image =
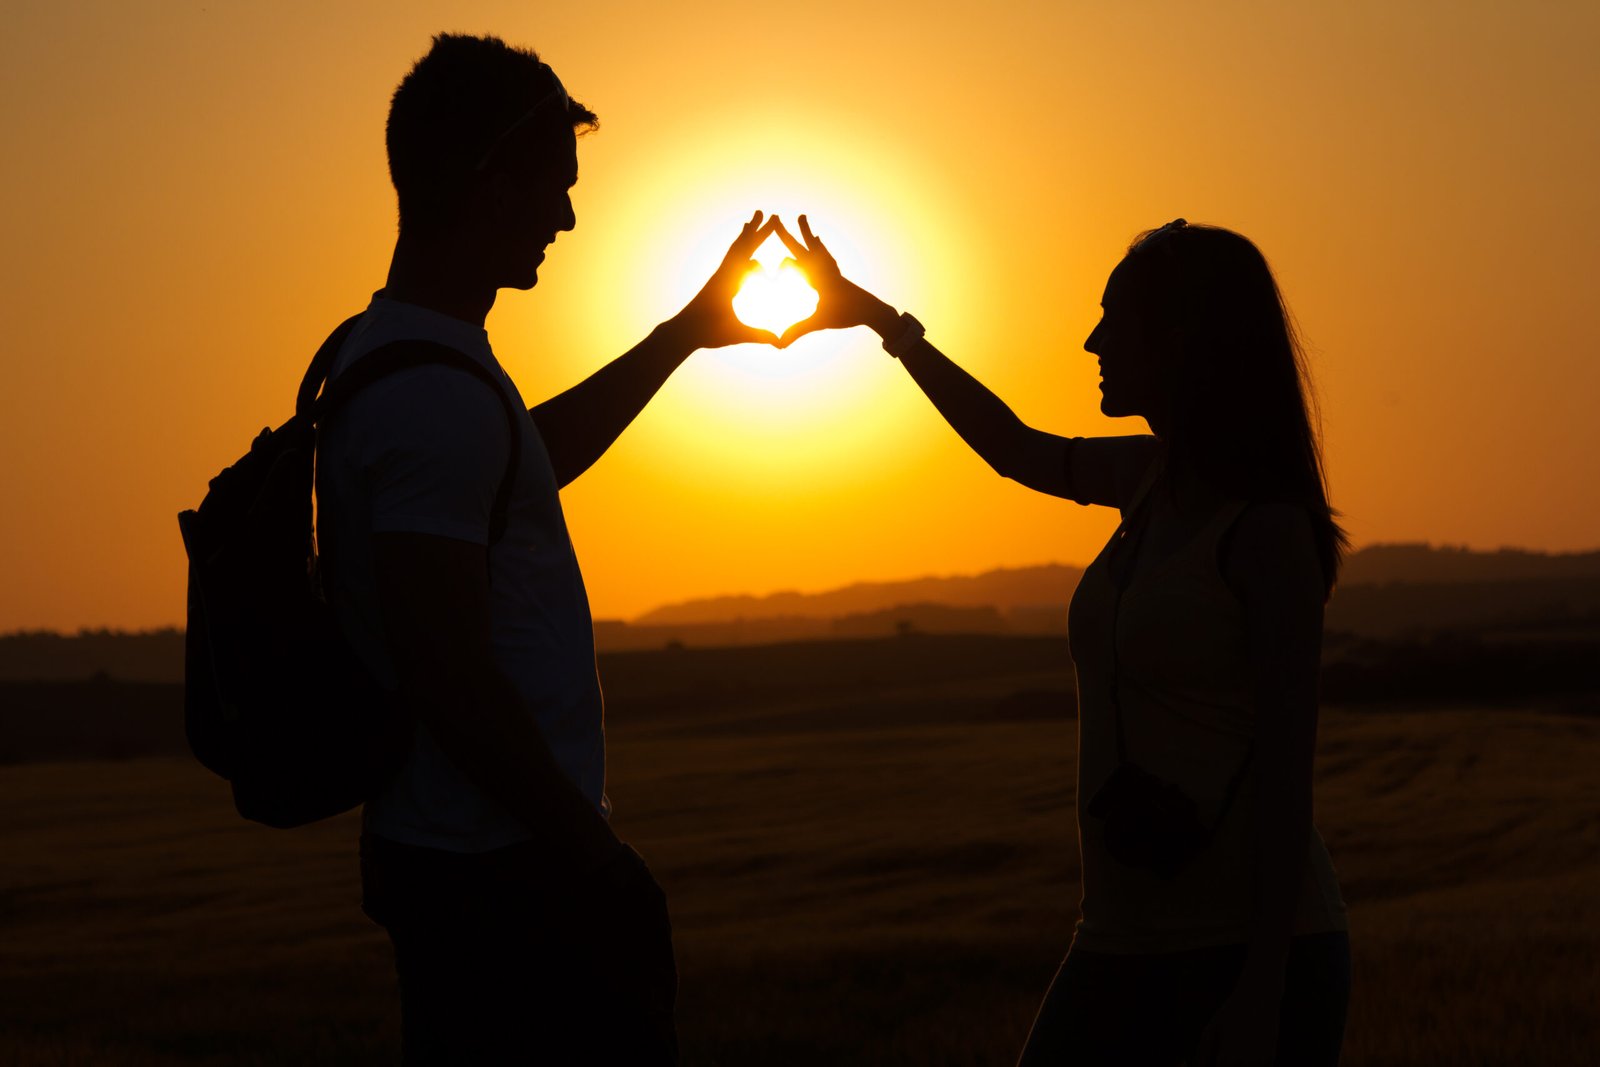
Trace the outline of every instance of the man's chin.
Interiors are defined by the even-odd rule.
[[[539,280],[539,271],[546,257],[540,252],[534,259],[507,266],[504,277],[507,278],[499,284],[501,288],[525,291],[534,288]]]

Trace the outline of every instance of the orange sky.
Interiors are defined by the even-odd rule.
[[[536,291],[505,294],[488,323],[497,353],[530,400],[551,394],[600,366],[677,309],[751,210],[807,211],[851,275],[927,323],[931,337],[1040,427],[1074,435],[1143,430],[1099,417],[1092,359],[1082,352],[1105,276],[1133,233],[1176,216],[1238,228],[1267,252],[1310,343],[1322,395],[1333,494],[1358,544],[1399,538],[1568,550],[1600,545],[1600,322],[1593,312],[1600,269],[1600,9],[1592,4],[813,3],[795,5],[588,3],[580,4],[423,3],[12,4],[0,43],[5,387],[0,393],[0,629],[181,623],[185,564],[174,519],[262,425],[283,421],[304,364],[325,333],[381,285],[395,226],[381,139],[389,92],[437,30],[491,32],[540,50],[603,126],[582,142],[577,229],[553,246]],[[694,356],[611,453],[563,496],[597,616],[625,617],[675,599],[1092,558],[1112,518],[1032,494],[995,476],[953,437],[898,366],[861,330],[775,352],[747,348]]]

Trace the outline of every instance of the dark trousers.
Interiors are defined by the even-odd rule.
[[[664,898],[654,882],[644,877],[624,892],[576,891],[533,845],[520,844],[482,854],[461,854],[400,844],[368,834],[361,841],[363,911],[386,930],[393,945],[401,999],[404,1063],[409,1067],[428,1065],[664,1065],[678,1062],[673,1010],[676,994],[676,971]]]
[[[1070,950],[1044,998],[1018,1067],[1125,1065],[1172,1067],[1184,1063],[1204,1030],[1235,985],[1245,959],[1244,945],[1166,954],[1114,955]],[[1338,1063],[1347,1013],[1351,975],[1349,940],[1344,932],[1297,936],[1292,942],[1286,973],[1276,1063],[1296,1067],[1333,1067]]]

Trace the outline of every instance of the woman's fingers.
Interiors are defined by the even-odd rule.
[[[830,268],[836,269],[836,262],[822,240],[811,231],[807,215],[799,215],[799,223],[803,237],[808,247],[808,251],[814,259],[819,258],[826,262]]]

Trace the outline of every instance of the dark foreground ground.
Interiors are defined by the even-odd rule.
[[[1073,826],[1071,685],[1058,644],[997,641],[868,643],[767,650],[755,660],[670,652],[608,662],[612,787],[618,830],[649,857],[672,901],[682,976],[680,1023],[686,1064],[1010,1064],[1070,934],[1077,892]],[[396,1061],[398,1014],[384,937],[358,913],[352,817],[287,834],[246,825],[233,814],[223,785],[182,757],[16,763],[0,771],[0,1064],[376,1064]],[[1590,1065],[1600,1042],[1594,991],[1600,987],[1600,720],[1527,708],[1390,710],[1326,710],[1319,757],[1318,815],[1352,908],[1356,980],[1346,1063],[1358,1065]]]

